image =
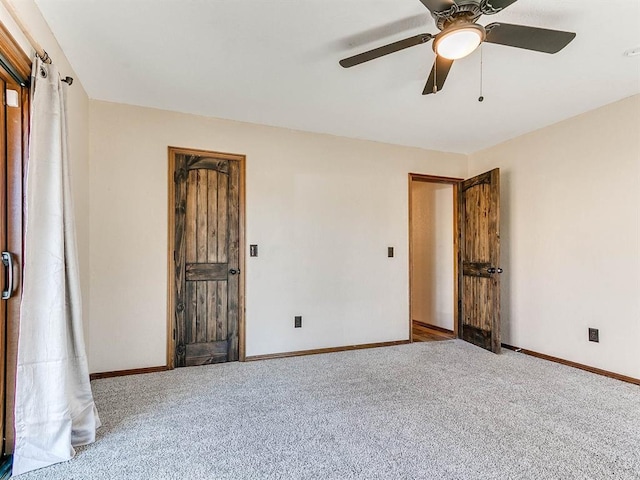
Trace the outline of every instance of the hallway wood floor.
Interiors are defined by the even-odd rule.
[[[412,323],[412,338],[414,342],[426,342],[447,340],[455,338],[454,332],[448,332],[430,327],[414,320]]]

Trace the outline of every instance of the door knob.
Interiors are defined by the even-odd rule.
[[[240,269],[233,269],[233,268],[229,270],[229,274],[234,275],[238,274],[240,273]]]

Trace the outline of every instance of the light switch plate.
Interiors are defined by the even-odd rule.
[[[19,107],[19,95],[17,91],[15,90],[10,89],[6,89],[5,96],[5,101],[7,106],[10,107]]]

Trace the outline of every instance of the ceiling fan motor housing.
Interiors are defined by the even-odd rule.
[[[486,2],[488,0],[458,0],[457,2],[453,3],[449,9],[441,12],[432,12],[437,27],[441,30],[445,30],[451,25],[458,22],[473,23],[483,14],[481,4]]]

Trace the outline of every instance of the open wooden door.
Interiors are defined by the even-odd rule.
[[[460,225],[459,270],[459,327],[458,334],[459,338],[498,354],[501,346],[500,335],[500,274],[502,270],[499,266],[500,253],[499,214],[499,168],[477,176],[460,183],[459,219]]]

